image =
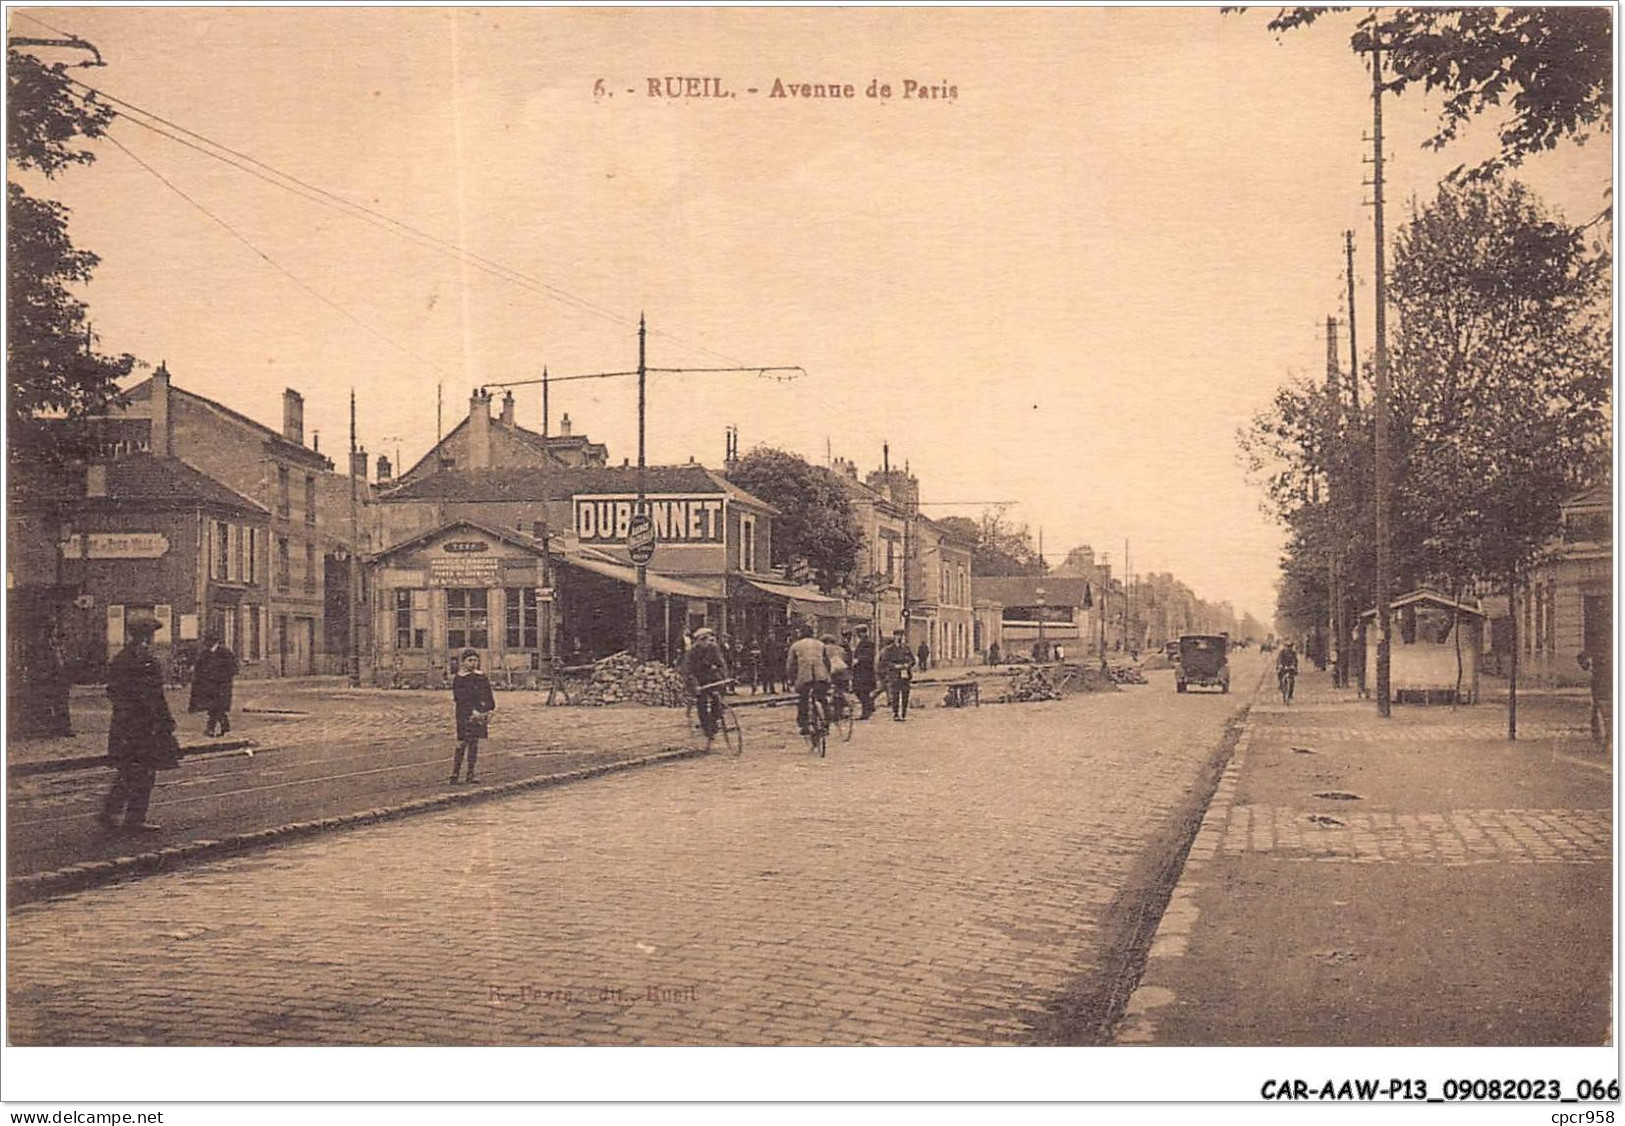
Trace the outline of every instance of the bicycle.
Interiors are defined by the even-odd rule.
[[[828,737],[830,725],[825,703],[816,693],[808,698],[808,726],[804,735],[811,750],[821,757],[827,756]]]
[[[716,737],[721,737],[726,749],[733,755],[740,755],[743,750],[743,734],[736,712],[727,702],[723,694],[724,689],[735,682],[734,677],[698,686],[688,706],[687,718],[690,728],[704,731],[697,714],[697,703],[701,693],[711,695],[716,710],[717,730],[714,736],[706,735],[706,747],[710,748]]]
[[[1290,705],[1294,693],[1296,672],[1289,668],[1278,671],[1278,682],[1283,704]]]
[[[855,725],[851,702],[844,692],[838,690],[833,693],[830,707],[834,730],[839,733],[843,742],[850,742],[853,736]]]

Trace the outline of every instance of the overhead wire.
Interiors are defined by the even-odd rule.
[[[148,173],[247,247],[267,264],[317,300],[331,308],[408,359],[425,364],[444,375],[443,369],[432,361],[403,349],[392,339],[310,285],[279,263],[234,227],[167,178],[110,133],[103,134],[107,140]]]
[[[88,83],[69,77],[70,84],[123,109],[116,114],[149,130],[307,200],[454,257],[490,275],[618,325],[631,326],[629,319],[547,282],[507,266],[395,218],[306,181]],[[649,333],[690,350],[741,364],[735,357],[656,328]]]

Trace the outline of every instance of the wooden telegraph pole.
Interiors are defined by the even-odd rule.
[[[1391,716],[1390,665],[1392,639],[1390,606],[1391,562],[1389,495],[1389,377],[1385,327],[1385,240],[1383,187],[1382,81],[1380,29],[1373,19],[1372,77],[1373,81],[1373,183],[1375,279],[1375,495],[1377,552],[1375,593],[1377,613],[1378,642],[1376,664],[1376,697],[1379,716]]]

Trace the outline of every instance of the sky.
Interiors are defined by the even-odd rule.
[[[1372,331],[1369,75],[1348,48],[1352,14],[1277,39],[1263,10],[1224,16],[1216,8],[966,9],[9,8],[13,34],[73,33],[93,41],[108,65],[74,72],[83,82],[422,234],[328,208],[124,120],[96,147],[96,163],[64,172],[43,190],[71,207],[73,239],[102,258],[85,295],[102,350],[166,363],[176,383],[280,428],[282,389],[299,389],[324,453],[342,454],[353,388],[362,446],[412,465],[435,441],[437,390],[449,431],[479,384],[635,368],[639,313],[648,317],[650,367],[801,366],[806,376],[786,381],[751,373],[655,374],[648,384],[648,461],[721,463],[728,424],[746,450],[761,444],[878,467],[884,443],[918,475],[928,515],[976,515],[989,500],[1042,535],[1051,562],[1085,542],[1120,568],[1126,540],[1135,572],[1172,571],[1202,596],[1271,619],[1282,537],[1237,455],[1236,434],[1288,377],[1325,372],[1324,318],[1345,315],[1343,230],[1355,231],[1358,329],[1366,347]],[[1438,104],[1411,92],[1385,103],[1390,232],[1451,168],[1491,152],[1494,132],[1482,121],[1443,153],[1423,151]],[[1603,209],[1613,170],[1609,135],[1531,159],[1519,175],[1572,222]],[[558,383],[551,407],[619,459],[637,457],[635,380]],[[650,79],[718,78],[724,97],[651,97]],[[854,98],[772,97],[774,83],[852,85]],[[516,389],[518,420],[540,428],[540,390]],[[907,80],[946,96],[904,97]]]

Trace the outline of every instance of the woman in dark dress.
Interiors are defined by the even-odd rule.
[[[467,782],[475,782],[475,767],[480,739],[488,737],[489,715],[496,707],[492,687],[480,667],[480,657],[477,651],[468,648],[462,655],[460,667],[453,679],[452,688],[455,708],[456,730],[458,740],[450,782],[457,785],[466,753],[467,765]]]

